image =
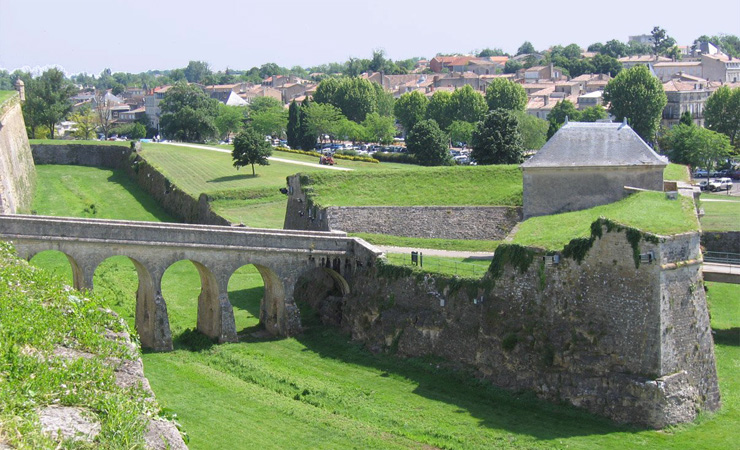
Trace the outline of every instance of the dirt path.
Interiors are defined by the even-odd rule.
[[[355,169],[334,166],[322,165],[315,163],[311,163],[273,157],[269,157],[268,160],[284,163],[306,166],[315,168],[344,171],[352,171]],[[202,145],[182,143],[177,143],[169,142],[165,145],[170,145],[193,148],[224,153],[232,154],[230,150],[223,149]]]
[[[493,258],[493,252],[481,252],[459,251],[454,251],[434,249],[430,249],[407,247],[383,246],[375,246],[382,251],[388,253],[409,253],[413,251],[421,252],[423,255],[432,256],[466,258],[486,260]]]

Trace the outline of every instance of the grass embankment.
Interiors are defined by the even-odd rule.
[[[118,146],[129,148],[130,146],[130,141],[109,141],[87,140],[56,139],[29,139],[29,143],[32,145],[36,144],[43,145],[95,145]]]
[[[702,193],[701,200],[718,200],[716,201],[701,201],[701,206],[704,211],[704,215],[701,219],[702,229],[706,231],[740,231],[740,197],[735,197],[724,194],[714,194]]]
[[[691,178],[688,166],[673,163],[669,163],[664,170],[664,180],[677,181],[690,182]]]
[[[590,225],[601,216],[611,220],[642,231],[662,235],[669,235],[698,230],[699,226],[694,209],[694,204],[690,199],[679,196],[678,200],[667,200],[664,193],[650,192],[641,192],[614,203],[585,210],[531,218],[521,223],[514,239],[514,243],[527,246],[539,247],[551,250],[560,250],[573,239],[587,237],[591,234]]]
[[[416,167],[400,171],[350,172],[315,172],[310,175],[310,197],[316,203],[322,206],[432,206],[517,206],[522,204],[522,177],[520,169],[514,165],[499,166]]]
[[[65,288],[59,279],[46,271],[41,271],[14,257],[10,245],[0,241],[0,366],[0,447],[5,448],[4,442],[16,448],[104,448],[119,449],[142,448],[147,414],[157,413],[155,404],[142,400],[147,394],[139,388],[125,389],[116,386],[112,368],[105,364],[104,359],[112,357],[130,359],[139,357],[120,345],[105,339],[106,329],[117,332],[125,329],[121,322],[103,309],[104,304],[98,296],[83,295]],[[62,444],[41,432],[38,412],[51,405],[85,408],[100,425],[100,433],[91,444],[66,442]],[[92,358],[67,359],[54,353],[58,348],[68,348],[95,354]]]
[[[401,360],[393,356],[371,354],[338,331],[316,324],[307,310],[303,310],[303,324],[309,326],[303,335],[286,339],[258,339],[249,333],[256,322],[264,285],[259,275],[245,276],[240,285],[232,278],[228,293],[237,317],[237,330],[246,331],[240,344],[209,346],[183,330],[196,324],[198,274],[189,262],[179,263],[166,271],[163,289],[178,349],[173,353],[144,355],[145,370],[159,401],[176,413],[190,436],[191,449],[250,448],[447,448],[451,449],[534,448],[620,449],[625,448],[712,449],[733,448],[740,411],[740,318],[736,313],[740,286],[709,284],[723,410],[712,416],[704,416],[696,423],[658,432],[619,426],[569,407],[541,402],[530,396],[504,392],[463,372],[449,370],[438,361],[421,359]],[[131,322],[136,284],[132,264],[115,269],[116,258],[110,258],[96,272],[95,285],[99,293],[106,289],[110,304]]]
[[[0,105],[1,105],[6,101],[12,97],[17,91],[13,91],[13,90],[10,91],[0,90]]]

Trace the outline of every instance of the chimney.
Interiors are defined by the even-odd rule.
[[[543,95],[544,102],[544,106],[547,106],[549,103],[549,95],[545,95],[544,97]]]

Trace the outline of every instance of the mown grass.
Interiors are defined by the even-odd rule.
[[[480,278],[488,271],[492,257],[487,259],[454,257],[444,257],[425,255],[422,251],[419,256],[417,262],[413,262],[410,252],[408,253],[389,253],[385,256],[390,264],[414,267],[425,272],[436,273],[461,277],[472,278]]]
[[[716,194],[702,193],[701,200],[719,200],[717,201],[701,201],[701,206],[704,211],[704,215],[701,219],[702,229],[708,231],[740,231],[740,197],[735,197],[724,194]]]
[[[32,210],[44,215],[110,219],[125,218],[132,220],[174,222],[173,218],[168,214],[148,195],[122,171],[79,166],[51,165],[38,165],[36,169],[38,179],[37,192],[32,203]]]
[[[415,167],[404,170],[365,172],[315,172],[310,175],[310,195],[313,201],[322,206],[404,206],[435,205],[440,206],[455,205],[516,206],[522,204],[522,176],[519,167],[514,165],[500,166]]]
[[[241,319],[237,318],[243,341],[237,344],[213,345],[185,330],[195,325],[198,275],[185,261],[180,274],[174,265],[165,274],[163,291],[175,333],[177,350],[171,353],[145,353],[145,370],[160,403],[174,411],[190,436],[191,449],[250,448],[432,448],[463,449],[518,448],[614,448],[721,449],[735,446],[737,424],[740,419],[740,317],[736,314],[740,285],[709,285],[723,408],[718,414],[703,416],[697,423],[656,431],[620,426],[567,406],[542,402],[526,394],[509,393],[478,380],[465,371],[449,369],[443,362],[429,359],[399,359],[392,355],[371,353],[339,331],[319,325],[309,308],[300,309],[306,332],[294,338],[272,339],[253,334],[263,287],[262,280],[252,272],[239,288],[229,287],[229,297]],[[108,289],[110,304],[130,321],[133,317],[135,285],[132,266],[122,269],[129,279],[102,265],[96,273],[95,284],[99,292]]]
[[[531,218],[521,223],[513,242],[522,245],[539,247],[551,250],[560,250],[574,238],[590,236],[590,225],[600,216],[643,231],[661,235],[671,235],[700,229],[695,215],[693,202],[689,199],[679,196],[679,200],[667,200],[662,192],[641,192],[630,196],[618,202],[585,210]]]
[[[429,249],[482,252],[493,252],[497,248],[501,241],[475,240],[451,239],[417,238],[365,233],[349,233],[349,235],[361,238],[374,245],[383,246],[390,246]]]
[[[673,163],[669,163],[664,170],[664,180],[691,182],[691,177],[689,171],[688,166]]]
[[[11,91],[0,90],[0,105],[1,105],[6,101],[12,97],[17,91],[9,90]]]
[[[29,143],[32,145],[36,144],[45,145],[72,145],[70,144],[79,145],[95,145],[118,146],[122,146],[128,148],[130,147],[130,142],[124,141],[109,141],[87,140],[56,139],[29,139]]]
[[[146,414],[157,414],[156,404],[141,400],[148,395],[139,388],[122,389],[116,385],[113,370],[103,359],[112,357],[127,359],[138,358],[138,354],[105,338],[106,330],[118,332],[126,330],[125,326],[105,309],[100,297],[84,294],[65,288],[59,278],[45,271],[41,271],[14,257],[12,247],[0,241],[0,367],[0,447],[6,448],[4,443],[17,448],[101,448],[120,449],[143,448],[143,436],[146,426]],[[85,408],[101,426],[100,434],[90,443],[64,442],[41,432],[38,412],[51,405]],[[53,353],[61,346],[98,355],[91,358],[66,359]]]

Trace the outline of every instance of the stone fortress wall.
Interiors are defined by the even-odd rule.
[[[377,264],[364,278],[354,280],[351,293],[339,301],[331,296],[315,305],[325,322],[338,325],[376,351],[396,351],[403,356],[435,356],[472,367],[477,375],[507,389],[533,391],[540,397],[554,401],[564,401],[619,422],[634,423],[657,428],[694,420],[699,411],[716,411],[720,404],[711,330],[702,280],[698,232],[658,238],[607,223],[599,226],[601,237],[594,237],[589,249],[586,240],[575,240],[575,247],[588,248],[580,263],[560,252],[558,264],[550,264],[544,251],[514,246],[500,246],[489,272],[482,280],[468,280],[415,272],[405,268]],[[639,255],[652,254],[652,262],[639,262]],[[631,244],[638,235],[637,251]]]
[[[36,177],[34,163],[26,133],[24,121],[18,94],[15,94],[0,105],[0,214],[10,214],[30,211],[36,184]]]
[[[351,233],[369,233],[421,238],[488,240],[502,240],[521,219],[523,210],[519,207],[495,206],[486,207],[474,206],[420,206],[398,207],[375,206],[361,207],[331,207],[321,208],[310,204],[304,191],[298,174],[288,178],[288,199],[284,229],[324,231],[340,230]]]

